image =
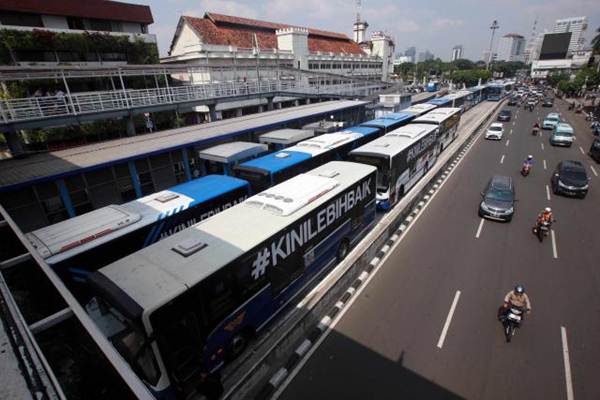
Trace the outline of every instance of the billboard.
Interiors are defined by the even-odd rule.
[[[565,32],[563,33],[549,33],[544,35],[540,53],[539,60],[565,59],[567,57],[567,53],[569,46],[571,38],[571,32]]]

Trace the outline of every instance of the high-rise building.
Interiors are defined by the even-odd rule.
[[[407,49],[404,53],[404,56],[409,57],[409,61],[407,62],[412,62],[413,64],[416,60],[416,48],[413,46],[412,46],[408,48]]]
[[[515,33],[510,33],[503,36],[500,40],[498,47],[498,51],[497,60],[504,61],[524,61],[525,39],[523,36]]]
[[[587,21],[587,17],[583,16],[581,17],[574,17],[556,20],[553,31],[555,33],[561,33],[570,32],[572,33],[568,51],[571,53],[575,51],[582,50],[585,41],[584,34],[588,26]]]
[[[457,45],[452,48],[451,61],[454,61],[463,58],[463,52],[464,50],[462,45]]]

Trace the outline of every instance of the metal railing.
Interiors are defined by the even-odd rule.
[[[7,99],[0,100],[0,124],[78,115],[99,113],[140,108],[161,105],[216,100],[226,98],[249,96],[285,95],[285,93],[342,96],[357,96],[366,95],[371,90],[380,89],[386,83],[374,81],[353,81],[336,84],[320,85],[307,79],[291,80],[270,79],[268,80],[255,80],[243,82],[235,81],[170,87],[162,87],[147,89],[132,89],[75,93],[57,96],[53,96]]]

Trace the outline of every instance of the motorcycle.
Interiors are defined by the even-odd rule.
[[[524,163],[521,170],[521,175],[524,177],[528,176],[531,170],[531,164],[525,163]]]
[[[507,311],[503,319],[503,322],[506,340],[509,344],[513,336],[515,335],[516,329],[520,327],[522,322],[524,310],[523,308],[511,305]]]
[[[536,234],[540,243],[543,242],[544,237],[548,235],[551,226],[550,222],[545,221],[540,224],[541,223],[537,223],[535,227],[533,229],[533,233]]]

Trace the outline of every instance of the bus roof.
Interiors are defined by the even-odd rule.
[[[27,234],[29,240],[46,260],[51,265],[72,257],[99,245],[118,238],[132,231],[153,223],[166,217],[229,192],[249,185],[246,181],[234,177],[217,175],[208,175],[132,201],[121,205],[110,205],[31,232]]]
[[[378,157],[381,156],[392,157],[399,153],[411,145],[420,138],[436,130],[436,126],[429,124],[409,124],[393,131],[385,135],[350,152],[350,154],[357,155],[365,155]]]
[[[125,294],[133,314],[146,310],[151,311],[168,302],[264,241],[276,234],[341,193],[354,183],[374,172],[376,167],[355,163],[334,161],[290,179],[263,192],[202,222],[111,264],[91,275],[90,280],[105,293]],[[292,206],[280,206],[288,203]]]
[[[403,113],[410,113],[418,116],[426,113],[436,108],[436,106],[432,104],[426,103],[422,103],[418,104],[415,104],[407,108],[402,110]]]
[[[450,102],[453,99],[446,97],[448,96],[443,96],[445,97],[435,98],[428,101],[427,102],[427,103],[438,106],[442,106]]]
[[[250,142],[237,141],[239,142],[234,142],[222,144],[201,150],[198,154],[199,158],[226,164],[230,164],[248,158],[258,155],[268,150],[268,145]]]
[[[276,130],[263,134],[259,136],[259,141],[262,143],[268,143],[288,145],[293,144],[306,139],[310,138],[314,136],[314,131],[307,129],[279,129],[281,130]]]
[[[461,108],[453,108],[449,107],[447,108],[438,108],[426,114],[419,117],[414,120],[415,123],[434,123],[438,124],[444,121],[453,115],[461,112]]]
[[[471,92],[467,91],[457,91],[459,92],[452,93],[445,96],[447,99],[452,100],[457,99],[471,95]]]
[[[258,158],[241,163],[238,167],[246,169],[261,170],[273,174],[306,160],[312,158],[312,154],[303,150],[299,151],[294,146],[287,149],[278,151]]]
[[[358,126],[357,126],[346,128],[345,132],[352,132],[361,134],[363,136],[367,136],[378,133],[380,131],[380,127],[374,127],[366,125],[362,125]]]
[[[387,127],[406,121],[407,121],[415,117],[414,113],[400,112],[398,113],[393,113],[387,114],[379,118],[362,123],[360,126],[363,127],[388,128]]]

